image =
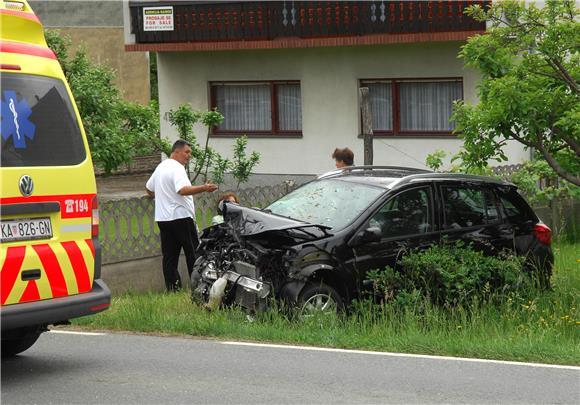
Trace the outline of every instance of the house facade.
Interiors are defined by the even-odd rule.
[[[311,175],[334,169],[331,153],[337,147],[349,147],[355,152],[355,164],[363,164],[363,148],[359,88],[368,86],[372,113],[374,164],[425,168],[425,157],[439,148],[453,154],[462,146],[449,119],[454,99],[476,103],[477,72],[465,68],[457,55],[468,37],[485,32],[485,26],[470,19],[462,10],[472,4],[488,5],[487,1],[344,1],[200,2],[166,1],[160,2],[126,1],[124,5],[126,50],[158,52],[159,92],[162,134],[174,140],[178,134],[163,117],[166,112],[187,101],[198,111],[216,107],[226,116],[224,123],[211,131],[210,145],[225,156],[231,156],[234,137],[246,134],[249,138],[248,150],[261,152],[261,161],[255,173]],[[518,163],[528,158],[530,154],[517,144],[509,144],[507,154],[511,163]],[[201,126],[195,129],[200,143],[205,141],[206,130]]]

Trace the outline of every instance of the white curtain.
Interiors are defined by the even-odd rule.
[[[281,84],[277,86],[277,99],[278,117],[279,121],[278,126],[281,131],[302,131],[301,98],[301,90],[299,84]]]
[[[403,82],[399,83],[400,105],[400,131],[450,131],[454,129],[454,125],[449,122],[452,111],[452,102],[462,98],[462,82]]]
[[[224,115],[224,121],[220,126],[220,130],[251,131],[272,131],[271,108],[271,99],[270,86],[267,84],[253,84],[251,85],[220,85],[216,86],[216,101],[218,110]]]
[[[393,129],[392,108],[392,87],[391,83],[370,83],[366,85],[369,89],[369,95],[371,107],[373,130],[391,131]]]

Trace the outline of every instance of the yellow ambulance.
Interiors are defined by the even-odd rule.
[[[16,355],[32,346],[48,325],[66,323],[69,319],[103,311],[110,306],[110,291],[100,277],[100,246],[98,240],[98,208],[95,177],[87,141],[78,111],[58,60],[46,43],[42,24],[25,0],[11,1],[0,0],[0,96],[1,101],[0,158],[0,253],[1,345],[3,357]]]

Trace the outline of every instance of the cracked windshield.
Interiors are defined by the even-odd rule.
[[[340,230],[350,223],[362,213],[384,190],[376,187],[337,180],[326,180],[322,181],[315,181],[300,188],[280,199],[267,207],[272,213],[315,224],[324,225],[329,227],[336,231]]]

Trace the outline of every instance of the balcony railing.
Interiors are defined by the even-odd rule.
[[[445,0],[433,1],[288,1],[186,2],[180,1],[144,2],[130,1],[132,32],[136,35],[136,44],[157,43],[202,42],[257,40],[271,40],[290,37],[305,38],[325,38],[379,34],[424,33],[464,31],[483,31],[486,24],[475,21],[463,12],[466,7],[478,4],[486,8],[492,2],[485,0],[469,0],[463,1]],[[143,8],[156,6],[173,6],[173,31],[144,31]]]

